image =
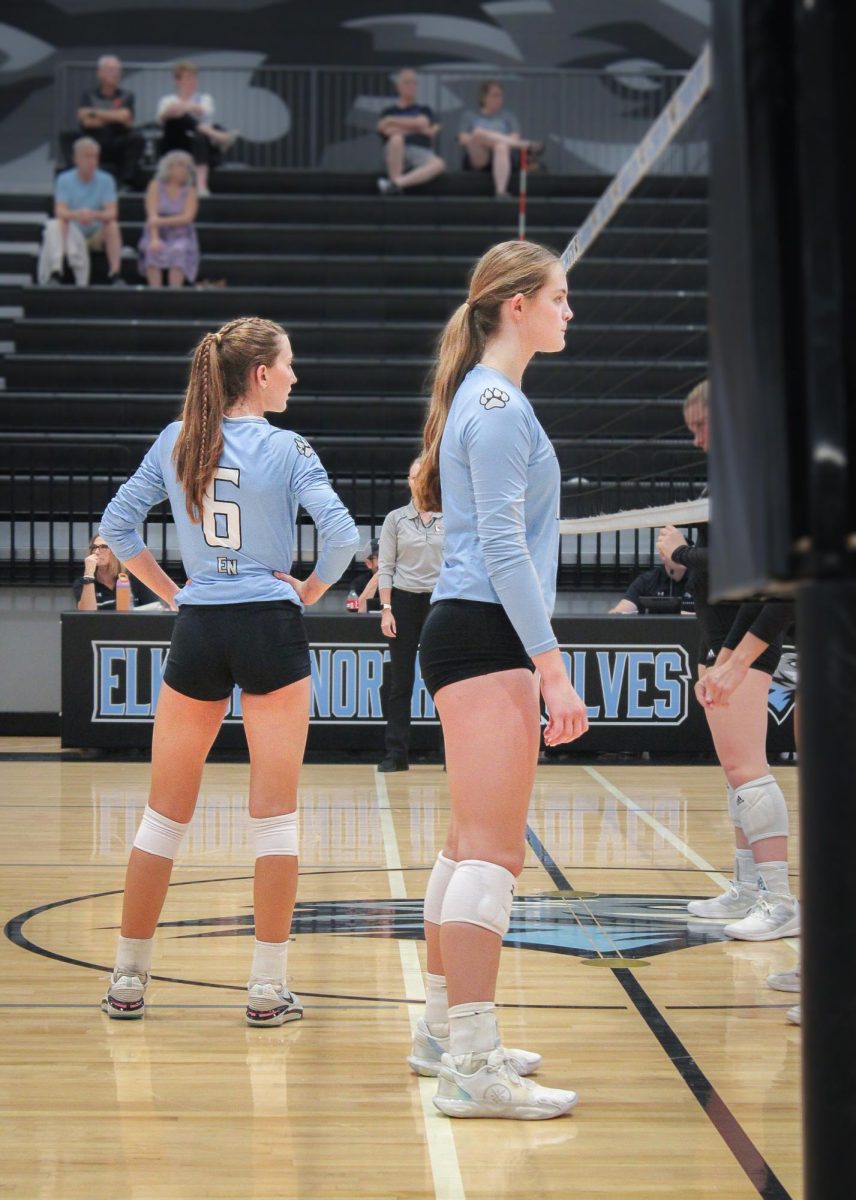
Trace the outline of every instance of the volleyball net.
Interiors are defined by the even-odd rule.
[[[707,372],[707,280],[708,100],[711,82],[711,53],[707,46],[640,142],[627,150],[625,163],[603,191],[562,253],[574,315],[565,356],[541,362],[540,392],[550,397],[545,424],[562,461],[562,566],[564,583],[616,584],[655,561],[656,528],[666,523],[687,526],[707,519],[707,501],[699,498],[706,480],[706,463],[683,424],[683,400]]]

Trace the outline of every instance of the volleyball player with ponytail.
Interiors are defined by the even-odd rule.
[[[239,685],[250,758],[249,811],[255,857],[254,898],[255,937],[245,1017],[250,1025],[276,1026],[303,1016],[300,1002],[286,987],[287,947],[297,887],[297,787],[308,728],[310,695],[309,649],[301,613],[337,581],[353,557],[359,538],[354,522],[334,492],[312,448],[295,433],[270,426],[263,413],[285,411],[295,376],[289,339],[279,324],[245,317],[204,336],[195,351],[182,417],[166,428],[108,506],[99,533],[131,572],[178,612],[154,721],[150,794],[128,863],[121,928],[114,971],[101,1008],[113,1018],[142,1018],[155,934],[178,848],[194,812],[204,763],[225,715],[234,686]],[[188,582],[181,589],[164,573],[136,530],[151,507],[168,496]],[[279,569],[292,563],[297,505],[308,510],[319,531],[321,547],[315,570],[302,582]]]
[[[422,676],[436,703],[443,728],[452,811],[448,835],[425,889],[425,926],[428,955],[427,1003],[408,1061],[415,1071],[439,1077],[435,1105],[448,1116],[541,1119],[563,1115],[577,1102],[575,1092],[540,1087],[525,1077],[540,1064],[539,1055],[500,1046],[494,1000],[502,939],[509,926],[514,886],[524,862],[526,817],[535,776],[540,740],[539,686],[550,716],[543,735],[548,746],[571,741],[587,731],[586,708],[569,682],[550,623],[555,598],[559,529],[560,472],[555,453],[521,387],[523,372],[534,353],[562,351],[570,313],[564,269],[551,250],[517,240],[492,247],[474,267],[466,302],[453,314],[441,337],[414,496],[420,509],[445,512],[444,558],[420,644]]]

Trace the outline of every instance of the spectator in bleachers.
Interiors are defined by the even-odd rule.
[[[193,158],[185,151],[171,151],[160,160],[155,176],[148,185],[145,198],[146,225],[139,243],[139,267],[151,287],[162,287],[164,270],[170,287],[181,287],[186,282],[195,283],[199,266],[199,247],[195,224],[198,207]]]
[[[460,123],[458,141],[464,147],[468,165],[476,170],[483,170],[490,166],[494,182],[495,192],[498,197],[509,197],[508,189],[512,168],[519,160],[519,151],[524,147],[533,158],[543,151],[543,143],[525,139],[521,135],[518,119],[503,107],[503,89],[498,80],[491,79],[483,81],[479,90],[479,110],[465,112]]]
[[[377,130],[384,142],[384,157],[387,174],[378,179],[378,189],[384,194],[396,194],[407,189],[427,182],[446,171],[445,161],[434,152],[433,144],[440,127],[435,121],[432,108],[416,103],[417,75],[412,68],[403,68],[395,78],[398,101],[382,111]]]
[[[82,93],[77,115],[80,129],[99,144],[101,151],[101,165],[116,177],[120,185],[130,189],[135,184],[137,169],[143,150],[143,136],[134,128],[135,104],[133,93],[120,87],[122,64],[118,57],[106,54],[97,61],[96,86]]]
[[[620,614],[635,614],[646,610],[646,599],[653,596],[659,600],[669,598],[674,600],[674,611],[689,615],[694,614],[694,600],[686,584],[687,568],[667,560],[639,574],[630,584],[624,596],[609,612]]]
[[[77,139],[73,149],[75,166],[57,176],[54,194],[54,218],[47,221],[36,275],[40,284],[62,284],[66,262],[71,269],[78,286],[88,286],[91,270],[90,252],[105,252],[108,264],[108,284],[124,285],[120,272],[122,243],[118,217],[116,182],[110,174],[98,168],[100,148],[97,142],[88,136]]]
[[[198,85],[198,72],[195,64],[186,59],[175,64],[176,93],[163,96],[159,102],[156,115],[158,123],[164,127],[158,153],[162,156],[173,150],[182,150],[190,153],[196,165],[198,194],[202,197],[209,196],[209,173],[221,161],[222,153],[233,145],[238,135],[237,131],[228,131],[214,123],[215,103],[210,93],[200,93]]]

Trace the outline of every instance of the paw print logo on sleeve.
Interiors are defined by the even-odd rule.
[[[295,447],[300,454],[307,458],[312,456],[314,452],[311,446],[303,438],[297,437],[294,443]]]
[[[499,408],[504,409],[510,401],[509,395],[501,389],[496,387],[487,387],[480,397],[480,404],[488,411]]]

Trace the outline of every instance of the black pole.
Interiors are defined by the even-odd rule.
[[[856,1196],[856,874],[856,584],[856,580],[819,580],[806,584],[797,602],[800,674],[800,805],[802,920],[802,1007],[805,1200],[824,1200]]]

